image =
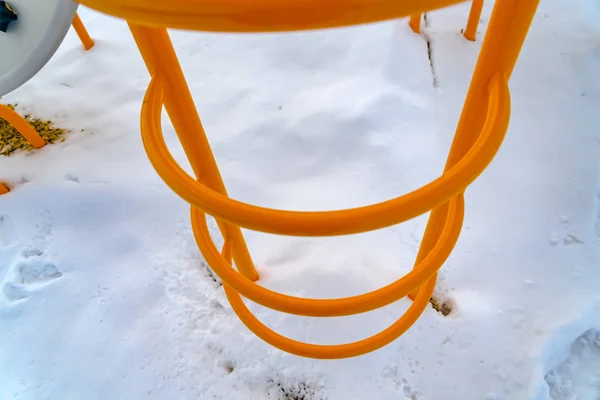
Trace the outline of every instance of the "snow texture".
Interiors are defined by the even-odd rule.
[[[204,262],[192,238],[188,205],[167,188],[148,163],[139,135],[139,109],[150,78],[125,23],[85,9],[79,11],[97,45],[86,54],[72,31],[54,57],[36,77],[1,101],[72,130],[65,142],[0,159],[0,176],[13,190],[0,198],[0,399],[100,399],[389,400],[600,400],[600,267],[600,203],[598,167],[600,151],[600,41],[598,5],[590,1],[542,0],[510,84],[513,110],[507,138],[496,159],[466,193],[466,219],[459,243],[441,272],[435,295],[455,305],[448,318],[430,308],[404,336],[381,350],[354,359],[319,361],[288,355],[262,342],[245,328],[229,307],[220,283]],[[411,32],[405,20],[342,29],[287,34],[245,35],[172,32],[172,37],[231,197],[271,207],[306,210],[333,209],[369,204],[402,195],[437,177],[443,168],[493,3],[486,2],[477,42],[468,42],[459,34],[468,16],[469,3],[429,13],[422,37]],[[413,264],[428,216],[373,233],[335,238],[291,238],[244,231],[261,276],[260,284],[280,292],[317,298],[347,296],[376,289],[407,273]],[[315,343],[340,343],[365,337],[390,325],[410,304],[407,298],[380,310],[357,316],[328,319],[293,317],[250,304],[261,320],[285,335]],[[176,159],[191,171],[167,117],[163,122],[166,140]],[[217,242],[222,241],[211,220]]]

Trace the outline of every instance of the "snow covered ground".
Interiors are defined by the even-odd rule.
[[[35,152],[0,158],[0,177],[13,187],[0,201],[0,399],[251,399],[588,400],[600,400],[600,196],[599,191],[600,127],[600,30],[596,6],[590,1],[543,0],[511,81],[513,112],[507,139],[493,164],[467,192],[465,228],[456,249],[441,272],[437,295],[454,303],[454,312],[446,318],[430,308],[406,335],[379,351],[354,359],[331,361],[309,360],[286,354],[260,341],[241,324],[228,305],[219,282],[205,265],[191,235],[188,206],[161,182],[145,157],[139,134],[139,109],[149,78],[125,23],[81,8],[80,14],[97,44],[86,54],[72,31],[52,60],[33,80],[1,100],[73,130],[66,141]],[[428,14],[424,37],[412,34],[405,20],[332,31],[247,36],[176,32],[171,33],[231,197],[262,205],[310,210],[358,206],[398,196],[435,178],[442,170],[492,6],[486,3],[477,43],[468,42],[459,34],[467,19],[469,3]],[[286,293],[316,297],[346,296],[376,289],[410,270],[427,220],[423,217],[379,232],[339,238],[300,239],[245,232],[264,285]],[[252,306],[261,319],[287,336],[317,343],[339,343],[364,337],[389,325],[410,303],[406,299],[380,310],[359,316],[330,319],[300,318]],[[175,157],[187,166],[183,152],[170,125],[165,122],[166,139]],[[432,41],[432,68],[425,37]]]

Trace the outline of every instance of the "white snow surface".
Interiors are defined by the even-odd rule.
[[[326,361],[299,358],[271,347],[250,333],[232,312],[217,278],[210,273],[195,244],[190,227],[189,206],[166,187],[146,159],[139,133],[139,111],[149,77],[125,22],[84,9],[79,12],[97,45],[86,53],[72,30],[52,60],[36,77],[1,101],[72,130],[65,142],[0,159],[0,176],[13,190],[0,200],[0,399],[103,399],[502,400],[600,400],[600,222],[598,180],[600,153],[600,33],[598,5],[590,1],[542,0],[511,81],[512,116],[507,138],[495,161],[466,192],[466,219],[460,241],[441,272],[436,294],[455,303],[454,312],[446,318],[430,308],[405,335],[381,350],[353,359]],[[467,19],[469,3],[429,13],[423,36],[413,34],[403,20],[337,30],[271,35],[231,35],[172,31],[172,37],[231,197],[271,207],[306,210],[333,209],[369,204],[405,194],[441,174],[493,4],[486,2],[477,42],[468,42],[459,34]],[[244,231],[261,276],[260,284],[290,294],[321,298],[346,296],[376,289],[407,273],[412,266],[426,222],[426,216],[378,232],[337,238],[289,238]],[[323,319],[289,316],[251,304],[253,310],[270,326],[291,337],[316,343],[341,343],[369,336],[391,324],[410,304],[406,298],[381,310],[352,317]],[[190,170],[170,123],[164,118],[165,138],[178,161]],[[426,37],[432,42],[433,72],[428,55]],[[213,222],[216,241],[222,241]]]

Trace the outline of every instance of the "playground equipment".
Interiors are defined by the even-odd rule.
[[[415,322],[426,308],[434,290],[437,274],[458,240],[464,216],[464,192],[489,164],[500,147],[508,127],[510,112],[510,96],[508,82],[537,7],[539,0],[497,0],[489,24],[443,174],[422,188],[388,201],[364,207],[336,211],[304,212],[270,209],[248,204],[229,198],[166,28],[239,33],[288,31],[339,27],[412,16],[456,3],[461,0],[253,0],[173,0],[166,2],[146,0],[80,0],[81,4],[116,17],[125,18],[152,77],[141,110],[142,139],[150,161],[165,183],[180,196],[191,204],[191,217],[195,239],[204,257],[216,274],[222,278],[226,295],[233,309],[245,325],[258,336],[275,347],[300,356],[324,359],[353,357],[376,350],[395,340]],[[403,222],[431,211],[414,268],[408,275],[380,289],[362,295],[335,299],[310,299],[279,294],[255,283],[259,278],[240,228],[282,235],[307,236],[331,236],[367,232]],[[260,322],[243,303],[242,296],[264,306],[281,312],[314,317],[336,317],[368,312],[410,295],[413,302],[405,314],[387,329],[373,336],[356,342],[337,345],[322,345],[299,342],[280,335]],[[196,176],[192,178],[178,165],[169,152],[161,132],[161,113],[164,105]],[[217,249],[209,233],[205,214],[214,216],[225,240],[222,250]]]
[[[71,24],[81,41],[85,50],[89,50],[94,46],[94,42],[77,13],[78,4],[71,1],[57,0],[46,0],[42,1],[32,0],[25,1],[20,0],[13,3],[0,2],[0,10],[7,10],[6,16],[12,14],[11,18],[0,18],[0,26],[4,20],[4,28],[0,33],[0,97],[16,89],[33,77],[46,65],[64,39]],[[45,140],[15,111],[4,105],[0,104],[0,117],[10,123],[36,148],[40,148],[46,145]],[[0,195],[8,193],[8,188],[0,181]]]
[[[477,29],[479,21],[483,8],[484,0],[472,0],[472,4],[469,15],[467,25],[463,32],[465,38],[471,41],[475,41],[476,37]],[[415,33],[420,34],[421,32],[421,23],[422,15],[421,13],[411,16],[409,22],[410,26]]]

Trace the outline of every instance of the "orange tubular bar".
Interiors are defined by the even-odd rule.
[[[10,108],[4,105],[0,104],[0,118],[4,119],[14,126],[17,131],[23,136],[36,148],[40,148],[46,145],[46,141],[31,127],[28,122],[16,112]]]
[[[227,192],[197,113],[193,100],[182,71],[166,30],[141,27],[130,24],[130,28],[150,71],[157,69],[166,69],[170,71],[169,77],[169,90],[166,94],[165,106],[196,176],[200,182],[226,196]],[[255,269],[240,228],[236,226],[217,221],[226,243],[230,243],[232,257],[239,270],[248,278],[254,280],[258,280],[258,274]]]
[[[426,308],[434,290],[437,274],[458,241],[464,216],[464,191],[485,169],[499,150],[508,127],[510,112],[509,80],[539,0],[497,0],[443,174],[420,189],[388,201],[364,207],[326,212],[303,212],[271,209],[243,203],[229,198],[165,27],[234,32],[268,32],[344,26],[413,15],[411,26],[418,28],[416,16],[422,11],[458,2],[451,0],[428,0],[417,2],[394,0],[256,0],[174,0],[170,2],[139,0],[82,0],[89,7],[128,19],[131,30],[152,78],[143,103],[141,115],[142,140],[151,163],[168,186],[191,205],[191,215],[194,237],[205,259],[223,282],[227,298],[241,321],[255,334],[275,347],[300,356],[324,359],[353,357],[379,349],[397,338],[413,325]],[[329,299],[301,298],[278,293],[254,283],[258,278],[241,232],[241,227],[274,234],[302,236],[327,236],[353,234],[391,226],[423,214],[432,211],[413,270],[402,278],[378,290],[352,297]],[[244,304],[242,297],[277,311],[303,316],[322,317],[339,317],[372,311],[409,295],[415,300],[408,309],[394,324],[377,334],[356,342],[337,345],[322,345],[299,342],[276,333],[257,319]],[[173,159],[162,136],[161,114],[164,104],[197,178],[190,177]],[[225,240],[223,248],[220,252],[212,240],[206,221],[207,214],[215,217]],[[474,31],[481,9],[472,9],[469,25]],[[474,0],[473,7],[483,2]]]
[[[464,31],[464,37],[471,41],[475,41],[476,37],[477,29],[483,8],[484,2],[483,0],[473,0],[468,20],[467,25]]]
[[[26,120],[22,118],[19,114],[7,106],[0,104],[0,118],[4,119],[14,126],[15,129],[22,135],[36,148],[41,148],[47,144],[45,140],[29,125]],[[0,181],[0,195],[6,194],[10,190]]]
[[[78,14],[76,14],[72,23],[72,25],[76,32],[83,46],[86,51],[91,49],[94,45],[94,41],[89,34]]]

